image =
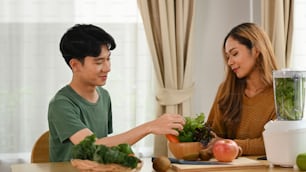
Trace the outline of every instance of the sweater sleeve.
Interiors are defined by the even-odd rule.
[[[210,111],[209,116],[208,114],[207,124],[209,124],[214,132],[220,137],[224,138],[225,134],[225,130],[221,119],[222,119],[222,115],[218,106],[218,102],[219,96],[220,86],[216,96]]]
[[[242,149],[243,156],[244,155],[263,155],[265,154],[265,150],[264,146],[263,137],[258,137],[260,138],[246,139],[234,139],[234,140]]]

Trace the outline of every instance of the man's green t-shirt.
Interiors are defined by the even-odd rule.
[[[80,130],[86,128],[90,129],[98,138],[106,137],[109,134],[113,132],[112,123],[112,117],[111,102],[109,94],[106,90],[100,87],[97,87],[97,91],[99,95],[99,99],[96,103],[92,103],[88,101],[79,95],[68,85],[57,92],[53,99],[49,102],[48,117],[49,129],[50,133],[50,137],[49,141],[50,145],[49,152],[50,150],[50,161],[54,162],[69,161],[71,158],[71,152],[73,145],[69,138],[75,133]]]

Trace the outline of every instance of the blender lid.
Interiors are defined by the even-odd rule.
[[[306,76],[306,70],[302,70],[287,68],[282,68],[284,69],[277,70],[273,70],[273,76],[279,78],[295,77],[300,78],[300,77],[305,78]]]
[[[265,124],[264,129],[267,131],[283,131],[294,130],[304,128],[306,128],[306,120],[289,121],[281,120],[271,120]]]

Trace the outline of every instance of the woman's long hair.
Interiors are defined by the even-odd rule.
[[[225,51],[225,46],[226,42],[229,37],[237,41],[241,44],[244,45],[250,50],[254,47],[260,52],[259,57],[256,62],[256,66],[259,70],[261,74],[261,79],[266,87],[273,86],[272,71],[277,69],[275,57],[271,43],[266,33],[259,27],[253,23],[242,23],[231,30],[224,39],[223,48],[222,50],[226,66],[226,77],[220,89],[221,96],[218,102],[220,110],[224,116],[223,119],[223,123],[226,128],[226,137],[230,138],[234,138],[236,134],[237,126],[239,125],[241,117],[242,103],[244,93],[246,86],[246,78],[238,78],[227,63],[227,59]]]

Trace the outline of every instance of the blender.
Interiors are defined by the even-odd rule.
[[[273,71],[273,83],[274,95],[275,107],[277,116],[277,120],[269,121],[264,127],[263,136],[267,159],[271,166],[276,165],[287,167],[294,167],[296,162],[296,156],[300,153],[306,152],[306,121],[303,114],[304,113],[305,103],[306,71],[293,70],[287,69]]]

